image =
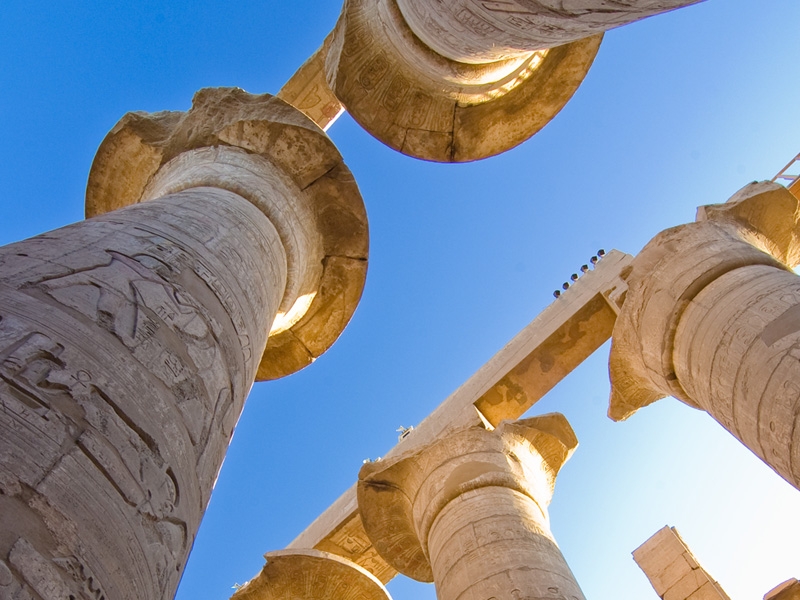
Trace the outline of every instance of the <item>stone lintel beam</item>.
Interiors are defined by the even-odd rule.
[[[244,585],[232,596],[232,600],[391,600],[390,595],[380,581],[360,566],[334,554],[311,549],[275,551],[265,554],[266,564],[258,575]]]
[[[406,22],[394,0],[347,0],[334,30],[326,58],[326,73],[330,88],[352,117],[371,134],[387,145],[407,155],[439,162],[466,162],[499,154],[523,142],[541,129],[563,108],[582,82],[596,55],[602,35],[592,36],[555,48],[526,52],[519,56],[476,64],[457,62],[438,53],[422,42]]]
[[[800,485],[800,427],[796,426],[800,409],[800,373],[796,357],[800,351],[800,280],[791,270],[800,259],[798,241],[800,234],[800,201],[781,185],[765,182],[748,184],[726,204],[701,207],[697,222],[669,229],[656,236],[634,260],[627,278],[629,289],[614,329],[609,366],[612,387],[609,416],[617,421],[669,394],[692,406],[704,409],[794,486]]]
[[[700,565],[677,531],[674,527],[665,526],[651,537],[632,553],[635,561],[647,577],[657,594],[664,600],[731,600],[719,585]]]
[[[800,600],[800,582],[796,578],[792,578],[775,587],[764,596],[764,600]]]
[[[547,510],[559,470],[577,446],[577,438],[563,415],[551,414],[515,422],[504,422],[492,432],[480,426],[455,431],[422,449],[364,465],[358,477],[358,507],[366,533],[382,557],[399,572],[419,581],[435,582],[439,599],[446,600],[467,597],[545,597],[549,595],[584,598],[550,532]]]
[[[444,3],[431,0],[396,0],[400,10],[414,33],[428,46],[443,56],[462,63],[484,63],[522,56],[529,52],[559,46],[660,13],[693,4],[700,0],[636,0],[559,3],[542,0],[502,0],[489,2],[480,0],[453,0]]]
[[[344,111],[344,108],[329,87],[325,76],[325,57],[329,49],[331,36],[328,36],[321,47],[304,63],[278,92],[277,97],[287,102],[302,112],[325,131],[333,124]]]
[[[260,208],[277,228],[289,260],[286,289],[259,367],[257,380],[275,379],[292,373],[310,364],[336,340],[356,308],[365,280],[368,249],[367,219],[362,200],[352,176],[332,142],[310,120],[284,101],[269,95],[251,95],[237,88],[217,88],[198,91],[189,112],[129,113],[108,133],[95,158],[87,186],[86,209],[87,218],[147,200],[162,194],[200,186],[220,186],[240,194],[246,192],[224,173],[231,167],[221,164],[209,169],[209,162],[232,162],[227,158],[218,160],[198,151],[204,147],[237,150],[251,160],[267,161],[275,166],[274,176],[293,189],[294,201],[290,204],[251,194],[246,198]],[[230,158],[236,152],[224,152]]]
[[[557,383],[610,338],[618,309],[627,290],[627,283],[619,276],[630,266],[631,256],[612,249],[597,264],[595,269],[583,275],[559,298],[550,305],[416,427],[410,434],[385,455],[387,459],[434,442],[447,431],[487,423],[496,427],[503,420],[513,420],[519,418]],[[385,583],[398,573],[381,558],[367,537],[357,509],[356,489],[353,485],[290,544],[290,548],[313,547],[344,556],[366,568]]]

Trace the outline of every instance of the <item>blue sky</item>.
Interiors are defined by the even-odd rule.
[[[263,552],[282,548],[354,481],[363,459],[383,455],[396,441],[396,427],[417,423],[553,300],[551,293],[601,247],[636,253],[658,230],[692,220],[697,205],[722,202],[748,181],[771,178],[800,148],[800,83],[798,72],[800,5],[796,0],[712,0],[609,33],[587,78],[567,107],[538,136],[502,156],[467,165],[437,165],[407,158],[379,144],[345,115],[329,131],[359,183],[371,222],[370,272],[361,305],[338,343],[311,367],[284,380],[256,385],[245,408],[178,593],[179,600],[224,598],[261,568]],[[341,6],[336,2],[128,2],[7,0],[0,6],[0,243],[8,243],[82,219],[86,177],[95,151],[106,133],[127,110],[188,109],[193,92],[206,86],[239,86],[253,93],[276,92],[332,28]],[[532,414],[557,410],[566,413],[582,443],[559,477],[551,512],[553,531],[588,598],[634,600],[656,597],[629,553],[664,524],[676,525],[702,562],[736,600],[761,597],[772,586],[799,573],[800,495],[705,415],[668,398],[617,425],[605,417],[608,393],[606,346],[533,408]],[[433,588],[397,579],[389,587],[396,600],[433,599]]]

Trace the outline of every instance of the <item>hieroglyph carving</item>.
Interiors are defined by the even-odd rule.
[[[527,52],[563,45],[656,14],[698,2],[700,0],[622,0],[585,2],[568,2],[548,0],[451,0],[445,3],[428,0],[396,0],[404,17],[419,38],[438,53],[450,59],[467,63],[476,63],[502,60],[522,55]]]
[[[260,211],[233,193],[208,189],[184,191],[0,249],[0,560],[0,598],[91,599],[171,598],[245,396],[251,386],[283,288],[265,294],[273,281],[285,281],[285,259],[275,231]]]

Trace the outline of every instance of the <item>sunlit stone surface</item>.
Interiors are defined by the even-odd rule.
[[[764,600],[800,600],[800,582],[795,578],[793,578],[784,582],[769,592],[764,596]]]
[[[674,527],[665,526],[633,552],[633,558],[647,577],[659,597],[665,600],[730,600],[729,596],[698,562]]]
[[[383,558],[398,571],[419,581],[434,581],[439,600],[466,598],[562,598],[582,600],[583,595],[550,532],[547,509],[553,493],[557,473],[577,445],[577,439],[563,415],[554,414],[513,422],[504,422],[493,432],[479,426],[451,432],[425,448],[391,459],[366,464],[359,473],[358,504],[365,531]]]
[[[334,554],[311,549],[304,550],[289,550],[270,552],[265,555],[266,564],[258,575],[242,587],[232,596],[232,600],[392,600],[383,584],[370,573],[355,563]]]
[[[565,106],[587,74],[606,30],[658,13],[694,3],[698,0],[602,0],[552,3],[535,0],[456,0],[449,2],[430,0],[346,0],[338,24],[323,46],[328,87],[349,112],[368,132],[389,146],[409,156],[441,162],[464,162],[500,154],[533,136]],[[302,78],[306,87],[320,90],[325,86],[310,83],[311,62],[292,87],[294,94]],[[311,114],[324,105],[323,94],[317,93],[305,101]]]
[[[701,0],[572,0],[564,1],[542,0],[451,0],[447,2],[432,0],[397,0],[398,5],[409,26],[424,43],[440,54],[452,60],[467,63],[484,63],[520,56],[532,51],[550,48],[568,43],[663,12],[696,3]]]
[[[614,328],[610,365],[612,389],[609,416],[618,420],[668,394],[707,412],[791,484],[800,488],[800,279],[790,269],[800,264],[800,202],[788,189],[773,183],[752,183],[741,190],[725,204],[700,207],[697,222],[668,229],[655,237],[635,259],[628,277],[629,290]]]
[[[0,597],[6,599],[171,599],[246,396],[258,372],[270,377],[300,369],[335,339],[355,307],[363,282],[366,254],[366,223],[360,196],[332,143],[297,110],[269,96],[252,96],[236,89],[200,91],[189,113],[128,114],[109,134],[95,158],[87,193],[87,212],[95,218],[0,248],[0,534]]]

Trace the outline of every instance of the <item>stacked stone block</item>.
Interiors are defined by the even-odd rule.
[[[665,526],[633,552],[633,558],[648,578],[659,597],[665,600],[731,600],[719,585],[700,565],[674,527]]]

